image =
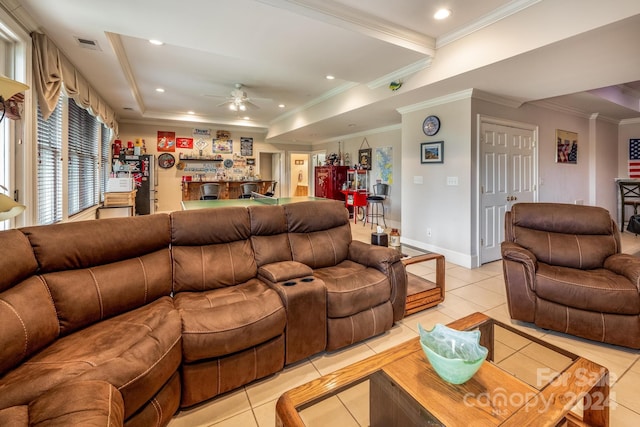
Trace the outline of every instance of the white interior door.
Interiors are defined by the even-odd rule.
[[[501,258],[500,245],[504,238],[504,222],[505,212],[509,210],[514,203],[521,202],[532,202],[537,200],[536,172],[536,138],[537,132],[535,127],[504,122],[497,123],[489,121],[481,121],[480,128],[480,182],[481,186],[480,207],[480,264],[487,263]]]

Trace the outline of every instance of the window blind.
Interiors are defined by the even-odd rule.
[[[104,125],[101,126],[100,159],[100,177],[101,175],[100,184],[100,201],[104,201],[104,193],[107,188],[108,179],[111,171],[110,156],[111,129]]]
[[[88,111],[78,106],[73,99],[68,98],[69,110],[68,165],[68,214],[71,216],[97,204],[99,191],[98,180],[98,136],[99,122]]]
[[[42,113],[38,106],[37,129],[37,174],[36,178],[37,196],[37,224],[51,224],[62,220],[62,98],[61,96],[55,109],[48,120],[44,120]]]

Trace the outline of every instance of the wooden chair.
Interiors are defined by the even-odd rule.
[[[619,181],[620,196],[621,210],[621,218],[620,227],[621,231],[624,231],[625,215],[625,206],[632,206],[634,210],[634,215],[638,215],[638,206],[640,206],[640,181]]]

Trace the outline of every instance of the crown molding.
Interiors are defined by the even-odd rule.
[[[566,106],[556,103],[552,101],[543,100],[531,102],[528,104],[551,110],[571,115],[587,119],[590,119],[592,114],[576,108]]]
[[[264,124],[252,123],[241,120],[214,120],[203,117],[186,116],[178,116],[157,112],[148,112],[142,119],[123,119],[119,120],[120,124],[127,123],[125,124],[147,125],[166,126],[168,122],[174,123],[178,126],[193,127],[193,126],[208,125],[214,127],[221,126],[234,128],[237,130],[243,130],[266,134],[268,129]]]
[[[368,83],[367,86],[371,89],[376,89],[383,86],[387,85],[393,81],[397,80],[402,79],[410,75],[427,68],[431,66],[432,59],[433,58],[429,57],[399,69],[376,79]]]
[[[511,98],[507,98],[477,89],[473,89],[472,98],[482,100],[496,104],[501,105],[512,108],[519,108],[523,103],[523,102]]]
[[[619,125],[633,125],[640,124],[640,118],[633,118],[631,119],[624,119],[619,122]]]
[[[324,22],[336,25],[349,30],[353,30],[371,37],[430,56],[435,55],[435,39],[423,34],[337,2],[333,0],[258,0],[259,2],[307,16]]]
[[[468,89],[461,91],[435,98],[429,99],[429,100],[396,109],[400,114],[405,114],[425,109],[430,108],[448,103],[471,98],[473,94],[473,89]]]
[[[476,20],[470,25],[460,29],[449,32],[437,38],[435,46],[436,50],[453,42],[469,35],[481,29],[489,26],[497,22],[523,10],[538,3],[543,0],[515,0],[496,9],[490,13]]]

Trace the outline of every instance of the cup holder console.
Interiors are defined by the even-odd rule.
[[[303,282],[310,282],[314,281],[314,278],[312,277],[307,277],[300,280]]]
[[[288,281],[283,283],[283,286],[291,286],[296,285],[297,282],[293,281]]]

